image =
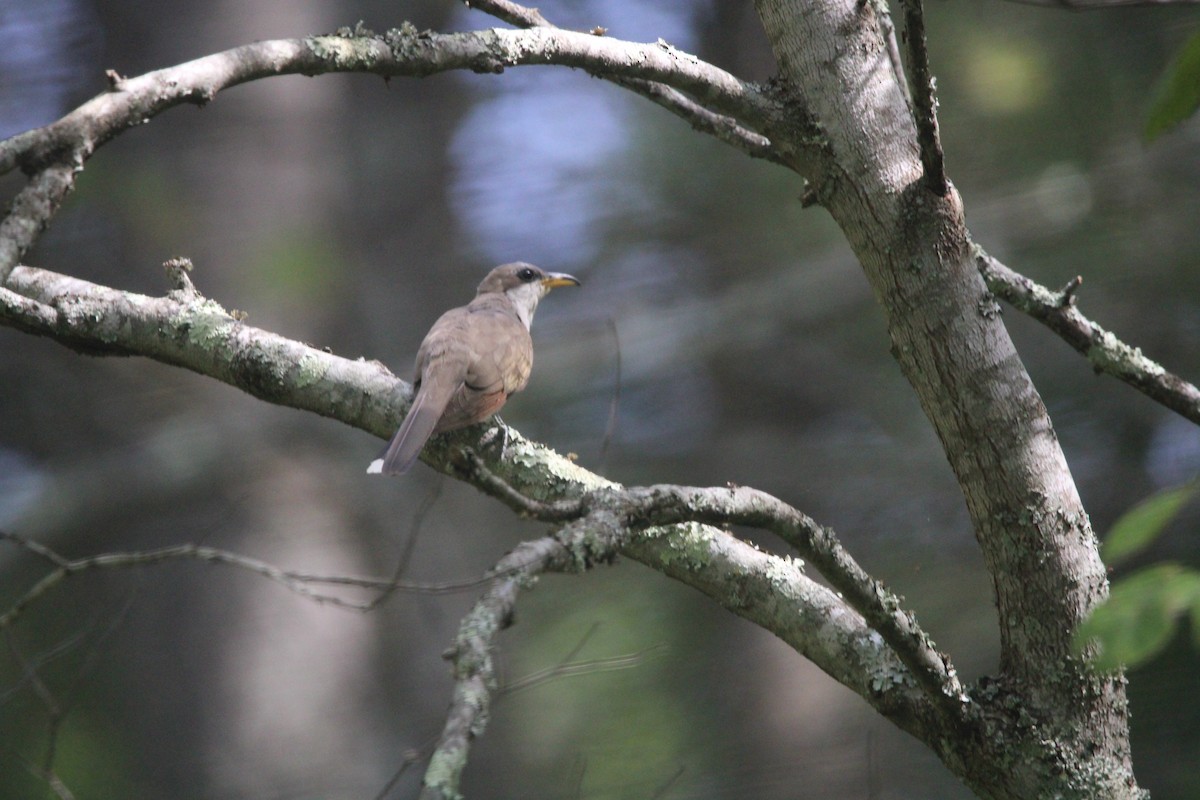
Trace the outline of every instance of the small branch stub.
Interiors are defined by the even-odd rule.
[[[920,155],[924,170],[923,179],[927,187],[939,197],[945,197],[949,190],[937,118],[936,82],[930,70],[922,4],[921,0],[903,0],[905,27],[905,39],[909,55],[910,79]]]
[[[1074,305],[1076,297],[1076,293],[1083,283],[1083,279],[1081,275],[1077,275],[1066,284],[1060,292],[1058,304],[1059,308],[1064,308]]]
[[[189,274],[194,268],[192,261],[185,257],[176,257],[164,262],[163,267],[174,290],[192,297],[198,297],[200,294],[191,280]]]

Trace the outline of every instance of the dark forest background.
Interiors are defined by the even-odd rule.
[[[538,311],[534,380],[505,410],[506,422],[622,483],[743,484],[773,492],[836,530],[862,563],[903,595],[969,680],[997,666],[993,592],[942,451],[891,356],[880,313],[841,235],[824,212],[802,210],[794,177],[716,143],[633,95],[565,68],[516,68],[501,76],[445,75],[422,81],[350,76],[272,78],[226,92],[205,108],[180,107],[113,141],[90,161],[72,200],[25,262],[150,295],[167,291],[162,261],[189,256],[199,290],[262,327],[348,355],[380,360],[407,378],[419,339],[441,310],[465,302],[490,265],[520,259],[581,277],[583,289],[553,294]],[[56,769],[78,798],[369,798],[441,729],[451,681],[440,655],[478,591],[394,595],[369,615],[317,605],[255,575],[192,562],[75,576],[29,611],[0,641],[0,798],[48,795],[36,772],[54,741]],[[537,526],[422,466],[397,481],[364,475],[381,442],[312,415],[267,405],[213,381],[145,360],[94,359],[0,327],[0,529],[32,537],[71,557],[192,542],[235,550],[289,568],[439,582],[475,578]],[[473,798],[967,798],[968,792],[928,753],[778,641],[685,588],[630,562],[575,577],[550,576],[522,600],[516,626],[502,637],[502,670],[511,683],[563,662],[637,655],[632,666],[543,681],[502,697],[468,767],[464,789]],[[1188,379],[1200,378],[1200,125],[1193,121],[1147,147],[1139,139],[1148,100],[1168,59],[1200,22],[1195,9],[1133,8],[1081,13],[990,0],[929,3],[928,25],[947,161],[978,242],[1013,267],[1052,287],[1082,274],[1085,313]],[[493,26],[494,20],[449,1],[0,0],[0,138],[46,123],[105,88],[104,69],[131,76],[255,40],[319,34],[360,20],[380,31],[406,20],[442,31]],[[1139,499],[1200,472],[1200,431],[1122,384],[1100,376],[1052,334],[1009,309],[1004,316],[1051,413],[1098,532]],[[604,26],[617,38],[668,41],[748,79],[767,79],[774,68],[750,3],[543,0],[541,12],[562,27]],[[1200,796],[1200,670],[1186,634],[1162,658],[1130,674],[1136,774],[1157,799]],[[8,545],[0,548],[0,609],[40,577],[45,565]],[[1141,560],[1200,562],[1193,508]],[[421,769],[403,774],[393,796],[412,797]],[[7,198],[21,183],[11,174],[0,182]]]

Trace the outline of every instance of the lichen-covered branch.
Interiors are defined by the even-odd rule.
[[[522,514],[548,522],[580,518],[602,509],[621,518],[627,527],[634,530],[693,522],[719,526],[742,525],[775,533],[808,560],[896,653],[931,699],[952,716],[957,715],[965,693],[954,668],[897,596],[876,579],[872,578],[840,543],[835,533],[786,503],[766,493],[747,487],[704,488],[669,485],[621,488],[610,485],[569,500],[544,502],[526,497],[490,471],[472,452],[464,454],[465,474],[473,483]]]
[[[144,356],[213,377],[267,401],[321,414],[386,438],[407,406],[411,389],[377,363],[346,359],[253,327],[230,316],[220,305],[189,288],[178,288],[161,298],[128,293],[43,270],[21,267],[13,271],[9,289],[0,290],[0,321],[92,354]],[[708,594],[727,608],[776,634],[906,730],[926,734],[942,716],[909,670],[879,633],[845,600],[807,576],[799,562],[762,552],[719,529],[694,522],[661,526],[648,517],[630,529],[618,551]],[[583,510],[589,523],[581,532],[593,531],[601,514],[613,515],[621,506],[599,502],[606,495],[619,499],[622,488],[512,431],[503,454],[479,446],[483,425],[433,439],[422,458],[436,469],[463,477],[473,457],[512,488],[512,494],[534,499],[561,521]],[[603,546],[567,550],[580,565]],[[481,488],[495,493],[495,485],[469,473],[466,477]],[[481,455],[467,455],[464,446]]]
[[[791,545],[820,572],[896,653],[935,702],[942,703],[953,713],[964,699],[963,688],[947,657],[939,651],[911,613],[902,607],[900,598],[867,573],[841,544],[832,530],[819,524],[803,513],[771,495],[749,487],[703,488],[661,485],[627,490],[626,494],[631,505],[650,522],[660,525],[689,521],[703,522],[714,525],[743,525],[773,532]]]
[[[522,543],[497,564],[494,571],[506,574],[497,579],[462,620],[454,645],[445,655],[453,662],[455,683],[445,725],[425,773],[421,800],[454,800],[460,797],[458,789],[461,775],[466,764],[471,740],[482,731],[487,722],[490,705],[497,686],[493,652],[498,634],[510,624],[520,590],[543,572],[568,569],[571,560],[566,547],[552,535]]]
[[[81,161],[74,159],[67,162],[49,165],[39,171],[13,199],[6,215],[0,223],[0,288],[4,285],[12,269],[22,258],[59,209],[63,201],[73,188],[76,175],[81,168]]]
[[[663,42],[639,44],[549,27],[520,30],[499,29],[451,34],[420,32],[408,24],[380,35],[364,30],[343,30],[337,35],[257,42],[128,79],[110,73],[110,88],[51,125],[19,134],[0,143],[0,175],[19,167],[33,177],[0,226],[0,287],[74,186],[75,176],[96,149],[126,129],[144,124],[165,110],[184,103],[204,105],[226,88],[274,75],[360,72],[389,77],[423,77],[453,69],[496,73],[517,65],[558,65],[576,67],[611,80],[636,82],[629,85],[688,120],[695,128],[718,137],[755,156],[780,160],[767,139],[751,130],[775,113],[773,104],[757,87]]]
[[[675,89],[662,83],[638,78],[618,77],[592,72],[598,77],[607,79],[648,99],[685,120],[697,131],[711,135],[751,156],[782,164],[787,163],[767,137],[746,127],[735,117],[713,112]],[[524,6],[508,0],[463,0],[469,7],[486,13],[520,28],[544,27],[557,28],[536,9]],[[604,29],[593,29],[593,35],[604,35]]]
[[[397,424],[401,410],[395,398],[407,396],[410,387],[377,362],[345,359],[243,323],[214,301],[178,289],[161,298],[117,290],[45,270],[19,266],[10,277],[7,289],[0,289],[0,323],[52,339],[74,349],[94,355],[140,355],[213,377],[264,400],[333,417],[385,437]]]
[[[977,247],[975,260],[990,292],[1048,327],[1088,360],[1097,372],[1110,375],[1126,383],[1162,405],[1196,424],[1200,424],[1200,388],[1168,371],[1162,366],[1082,314],[1075,304],[1075,293],[1081,281],[1074,281],[1061,291],[1051,290],[1012,270]]]
[[[135,77],[114,79],[110,91],[95,97],[55,123],[0,141],[0,174],[19,166],[31,174],[48,164],[63,161],[63,154],[76,154],[86,159],[96,148],[124,130],[142,124],[167,109],[183,103],[205,104],[226,88],[273,75],[359,72],[388,77],[423,77],[452,70],[501,73],[505,68],[526,65],[555,65],[577,67],[608,76],[655,81],[687,93],[709,108],[752,125],[774,109],[757,87],[665,43],[641,44],[555,28],[501,29],[449,34],[421,32],[408,25],[378,35],[365,31],[344,30],[335,35],[257,42]]]

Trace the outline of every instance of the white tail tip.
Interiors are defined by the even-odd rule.
[[[382,458],[372,461],[366,470],[367,474],[382,474],[383,470],[384,460]]]

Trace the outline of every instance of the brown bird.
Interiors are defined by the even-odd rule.
[[[533,351],[529,328],[540,299],[557,286],[579,285],[579,280],[567,274],[546,272],[530,264],[518,262],[495,267],[478,286],[475,298],[468,305],[447,311],[434,324],[420,346],[415,362],[415,399],[405,419],[382,454],[368,468],[368,473],[402,474],[410,468],[430,436],[482,422],[500,410],[510,395],[526,387],[532,367]]]

